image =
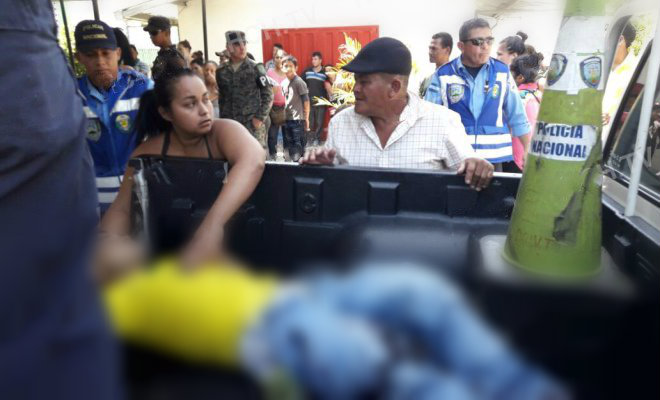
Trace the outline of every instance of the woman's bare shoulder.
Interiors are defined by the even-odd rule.
[[[161,134],[155,137],[148,139],[136,147],[132,154],[132,157],[136,157],[142,155],[160,155],[163,145],[164,135]]]

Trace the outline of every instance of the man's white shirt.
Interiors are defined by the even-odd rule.
[[[400,122],[391,135],[386,145],[382,146],[371,119],[356,113],[353,107],[343,110],[330,120],[328,139],[325,145],[328,148],[334,148],[337,152],[336,163],[357,166],[387,168],[418,169],[443,169],[456,170],[465,158],[477,158],[458,114],[442,106],[421,100],[416,94],[408,92],[409,100],[400,117]]]

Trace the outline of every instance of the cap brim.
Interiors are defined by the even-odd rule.
[[[355,59],[343,67],[342,68],[343,70],[354,73],[370,73],[379,72],[374,70],[373,66],[369,65],[365,65],[361,60]]]

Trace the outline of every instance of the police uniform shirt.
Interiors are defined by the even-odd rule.
[[[520,136],[530,133],[531,129],[514,80],[507,68],[507,79],[503,82],[491,81],[493,64],[501,62],[493,59],[489,60],[474,77],[470,73],[459,58],[439,68],[433,76],[429,87],[424,98],[428,101],[451,108],[453,104],[462,101],[469,90],[469,110],[474,120],[479,120],[482,114],[487,111],[491,113],[502,113],[500,118],[514,136]],[[467,133],[474,136],[473,145],[478,154],[492,162],[512,161],[512,152],[506,155],[494,147],[501,144],[481,144],[479,136],[487,136],[474,131],[475,126],[465,126]],[[447,93],[448,90],[441,87],[439,72],[452,69],[455,76],[448,79],[457,81],[453,85],[461,84],[460,91],[455,89],[455,93]],[[501,98],[499,104],[500,110],[486,110],[484,107],[489,96],[493,98]],[[511,141],[509,136],[509,149],[511,146]]]
[[[112,87],[107,91],[95,87],[86,76],[79,79],[79,86],[82,93],[85,97],[84,108],[87,119],[86,129],[88,145],[93,158],[101,213],[106,211],[117,195],[123,174],[130,155],[137,145],[136,141],[135,120],[139,106],[139,98],[147,90],[153,88],[153,81],[135,71],[120,69],[116,80]]]
[[[263,65],[246,58],[235,71],[231,62],[221,66],[216,73],[216,77],[219,93],[220,111],[223,118],[233,119],[245,124],[254,118],[264,121],[270,112],[273,100],[273,92]]]

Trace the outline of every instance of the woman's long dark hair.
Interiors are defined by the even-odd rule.
[[[520,56],[514,59],[510,67],[513,77],[522,76],[525,83],[535,83],[539,78],[541,67],[541,63],[545,57],[540,53],[533,53]]]
[[[137,60],[133,57],[131,49],[129,40],[120,28],[113,28],[114,33],[116,38],[117,44],[121,51],[120,65],[124,65],[132,67],[135,67]]]
[[[155,81],[154,89],[144,92],[140,99],[140,104],[136,119],[137,143],[139,144],[148,139],[173,129],[171,123],[163,118],[159,112],[159,107],[169,109],[174,96],[174,86],[181,77],[188,76],[196,76],[192,70],[188,68],[184,68],[170,63],[166,65],[164,70]]]
[[[525,33],[520,31],[514,36],[510,36],[504,39],[501,43],[504,43],[509,53],[517,53],[519,56],[524,54],[526,51],[526,46],[525,46],[528,35]]]

